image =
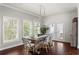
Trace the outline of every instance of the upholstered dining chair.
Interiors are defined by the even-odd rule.
[[[48,51],[52,46],[52,41],[50,36],[48,35],[45,39],[43,46],[46,50],[47,53]]]
[[[34,52],[38,54],[39,55],[41,51],[40,49],[41,49],[43,45],[43,41],[40,41],[36,43],[34,48]]]
[[[26,53],[23,53],[28,55],[30,50],[31,51],[32,51],[33,54],[37,53],[35,54],[40,54],[40,51],[38,51],[41,47],[42,49],[43,43],[44,42],[38,39],[34,41],[36,42],[30,42],[34,40],[31,38],[32,39],[27,38],[23,38],[22,41],[23,39],[24,47],[24,52]]]
[[[52,47],[53,45],[53,40],[52,42],[53,36],[51,33],[49,36],[49,46]]]
[[[43,48],[47,49],[46,50],[46,52],[48,52],[49,44],[49,36],[45,37],[45,40],[43,42]]]
[[[32,41],[28,39],[30,38],[22,38],[24,45],[24,54],[27,54],[28,56],[29,52],[29,51],[33,51],[34,45],[34,44],[30,42]]]

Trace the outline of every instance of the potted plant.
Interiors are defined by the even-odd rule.
[[[46,34],[46,33],[48,29],[49,28],[45,25],[44,25],[42,26],[41,26],[40,30],[42,35]]]

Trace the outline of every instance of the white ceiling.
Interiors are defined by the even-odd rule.
[[[42,7],[42,13],[41,11],[42,16],[45,16],[53,15],[59,13],[71,11],[75,9],[76,9],[77,5],[73,3],[9,3],[5,5],[9,5],[16,8],[22,9],[22,10],[30,12],[35,14],[40,15],[40,4]],[[44,7],[45,9],[45,15],[44,15],[43,10],[44,12]]]

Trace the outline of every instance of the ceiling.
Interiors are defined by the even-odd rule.
[[[40,15],[40,4],[41,6],[41,14],[42,16],[46,16],[53,15],[59,13],[71,11],[75,9],[76,9],[77,5],[74,3],[7,3],[5,4],[16,8],[17,8],[21,9],[25,11],[27,11],[34,14],[39,15]],[[44,12],[44,8],[45,10],[45,15]]]

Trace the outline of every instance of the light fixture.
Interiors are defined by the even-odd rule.
[[[45,16],[45,7],[42,5],[40,5],[40,17]]]

